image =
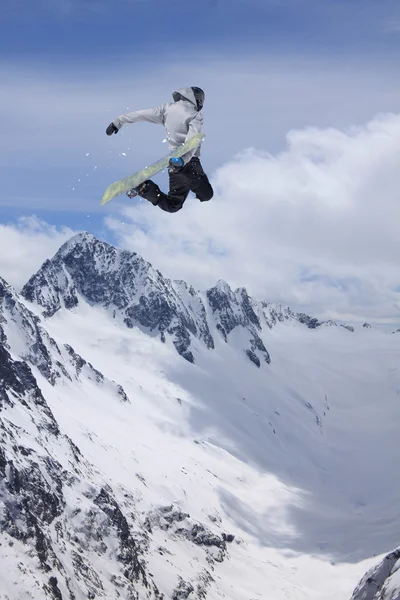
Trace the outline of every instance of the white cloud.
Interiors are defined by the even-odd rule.
[[[400,115],[390,114],[376,118],[365,126],[346,130],[309,128],[288,133],[286,150],[275,155],[248,150],[218,170],[214,177],[216,195],[211,202],[202,204],[190,198],[180,213],[167,214],[144,202],[123,211],[123,222],[116,216],[108,218],[108,224],[117,236],[120,244],[140,253],[168,276],[185,279],[201,288],[211,285],[221,276],[234,285],[245,285],[255,294],[273,301],[281,301],[323,316],[396,321],[400,315],[400,230],[398,224],[400,220]]]
[[[184,278],[203,288],[221,277],[272,300],[279,300],[315,313],[397,318],[399,282],[397,272],[399,241],[396,230],[398,219],[398,117],[393,115],[373,120],[365,127],[347,129],[351,123],[366,122],[379,111],[396,110],[400,103],[400,85],[396,64],[376,59],[362,63],[273,56],[226,57],[216,51],[211,62],[200,55],[180,64],[174,59],[173,79],[168,56],[157,66],[145,64],[136,67],[134,80],[126,76],[132,69],[130,57],[116,65],[90,65],[90,79],[86,70],[48,72],[36,66],[0,65],[1,115],[6,143],[0,147],[0,202],[1,206],[97,211],[99,200],[107,184],[136,170],[165,152],[163,129],[146,124],[126,127],[119,135],[108,139],[103,129],[118,113],[167,101],[174,86],[200,84],[207,92],[205,115],[207,139],[203,148],[203,163],[208,172],[215,171],[216,198],[204,206],[190,199],[183,212],[170,216],[141,203],[125,213],[122,226],[117,200],[109,205],[110,225],[118,234],[120,243],[141,253],[169,275]],[[40,261],[56,250],[62,231],[46,229]],[[36,237],[22,224],[15,228],[3,226],[0,231],[4,249],[9,247],[7,235],[27,234],[24,241]],[[8,267],[3,252],[0,274],[12,280],[20,267]],[[37,268],[39,264],[23,267],[19,282]],[[241,149],[251,146],[256,147],[232,159]],[[280,153],[288,130],[287,149]],[[132,220],[140,224],[144,230],[134,229]],[[270,155],[258,149],[269,149]]]
[[[14,207],[28,206],[76,210],[78,204],[86,211],[96,207],[108,184],[159,158],[165,152],[163,128],[145,124],[126,126],[117,136],[107,137],[104,131],[109,122],[122,112],[156,105],[170,100],[173,88],[198,84],[206,90],[204,164],[209,171],[223,164],[242,149],[251,146],[275,152],[283,148],[286,131],[310,125],[343,127],[368,120],[379,111],[393,111],[400,105],[400,81],[397,75],[398,65],[387,60],[339,61],[322,58],[288,57],[253,54],[241,56],[214,49],[211,59],[193,52],[181,61],[167,55],[158,61],[136,64],[132,73],[132,57],[120,58],[117,62],[86,65],[69,69],[61,64],[58,73],[36,64],[0,64],[0,119],[5,143],[0,145],[0,205]],[[80,201],[70,202],[76,196]]]
[[[32,216],[20,218],[16,224],[4,225],[0,223],[0,276],[15,287],[18,291],[39,268],[44,261],[49,258],[58,250],[59,246],[75,233],[71,229],[64,227],[58,229]]]

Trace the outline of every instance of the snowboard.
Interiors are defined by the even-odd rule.
[[[107,203],[114,198],[125,193],[131,189],[136,187],[159,172],[168,167],[170,159],[174,157],[180,157],[190,151],[195,149],[204,140],[205,135],[201,133],[197,133],[191,138],[172,152],[158,161],[148,166],[136,173],[116,182],[112,183],[105,191],[101,200],[100,204],[103,205]]]

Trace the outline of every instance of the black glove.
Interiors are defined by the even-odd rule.
[[[119,130],[118,129],[114,124],[115,123],[111,123],[107,128],[106,130],[106,134],[109,136],[111,136],[113,134],[117,134]]]

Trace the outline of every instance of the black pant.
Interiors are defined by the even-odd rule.
[[[200,201],[209,201],[213,196],[213,189],[201,165],[199,158],[195,157],[183,167],[175,171],[169,173],[170,190],[168,194],[163,193],[157,185],[152,181],[148,180],[144,190],[140,195],[153,204],[158,206],[163,210],[171,213],[179,211],[182,207],[190,191],[194,192]]]

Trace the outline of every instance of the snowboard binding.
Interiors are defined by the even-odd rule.
[[[132,188],[126,192],[127,197],[131,199],[137,196],[138,194],[138,192],[134,189],[136,188]]]
[[[126,192],[127,196],[132,199],[138,195],[143,196],[148,186],[148,181],[144,181],[143,183],[139,184],[136,188],[132,188]]]

